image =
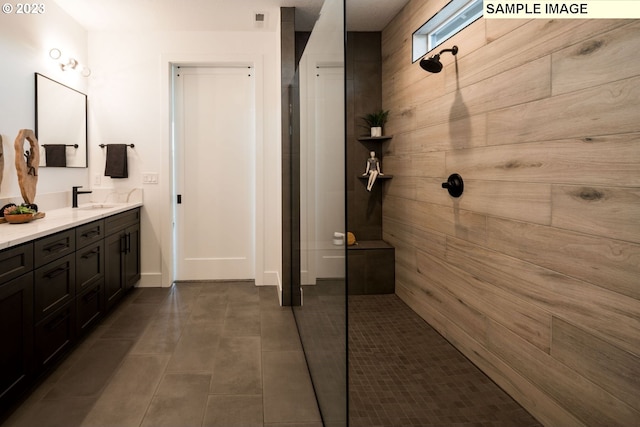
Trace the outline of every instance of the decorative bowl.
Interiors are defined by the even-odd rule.
[[[25,223],[29,222],[34,219],[34,215],[29,213],[25,214],[9,214],[4,216],[5,220],[9,223],[16,224]]]

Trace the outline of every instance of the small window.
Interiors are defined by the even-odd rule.
[[[413,33],[413,62],[417,61],[427,53],[437,47],[483,15],[483,0],[452,0],[442,9],[421,27]]]

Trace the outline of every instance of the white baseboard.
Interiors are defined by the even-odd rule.
[[[141,288],[152,287],[162,287],[162,273],[142,273],[140,280],[136,286]]]

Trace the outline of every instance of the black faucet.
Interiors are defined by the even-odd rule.
[[[72,208],[77,208],[78,206],[78,195],[81,194],[85,194],[92,193],[92,191],[79,191],[78,189],[83,187],[81,186],[73,186],[72,189]]]

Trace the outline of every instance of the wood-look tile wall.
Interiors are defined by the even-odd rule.
[[[493,20],[481,18],[443,46],[459,45],[459,55],[442,54],[443,72],[431,75],[411,61],[411,34],[448,1],[412,0],[382,33],[383,108],[392,110],[386,132],[395,135],[384,154],[386,172],[395,176],[387,185],[383,203],[383,238],[396,247],[396,293],[543,423],[550,426],[640,426],[640,56],[640,20]],[[466,190],[460,199],[452,199],[440,185],[450,173],[462,174]]]

